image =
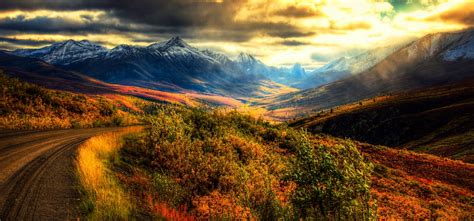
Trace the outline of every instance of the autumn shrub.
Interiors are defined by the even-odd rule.
[[[368,205],[371,167],[353,146],[340,146],[334,149],[310,145],[305,136],[311,136],[305,132],[289,128],[283,124],[277,125],[233,111],[209,110],[198,108],[186,108],[170,105],[152,110],[153,116],[148,119],[150,126],[145,132],[127,143],[121,153],[121,158],[129,170],[138,170],[145,174],[153,185],[142,190],[156,193],[160,201],[176,208],[187,208],[189,213],[203,219],[223,218],[236,219],[265,219],[319,217],[329,217],[338,212],[340,217],[358,215],[369,217],[370,209]],[[321,202],[325,208],[319,207]]]

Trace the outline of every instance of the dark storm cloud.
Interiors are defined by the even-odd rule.
[[[2,0],[0,3],[0,11],[21,10],[37,10],[41,9],[62,10],[70,10],[93,9],[110,9],[114,0],[102,0],[104,1],[98,0]]]
[[[84,26],[79,23],[62,19],[51,18],[42,16],[31,19],[27,19],[23,16],[19,16],[12,18],[7,18],[0,20],[0,30],[13,31],[33,33],[42,33],[73,32],[96,32],[100,30],[96,27],[90,26]]]
[[[207,36],[215,39],[245,41],[257,33],[284,38],[309,36],[315,33],[301,31],[295,26],[285,23],[261,22],[237,22],[234,18],[239,8],[247,0],[230,0],[219,3],[207,0],[178,0],[174,1],[164,0],[144,0],[140,1],[120,0],[77,0],[73,1],[65,0],[1,0],[0,5],[0,11],[16,10],[33,10],[42,9],[59,10],[98,10],[105,11],[109,17],[119,19],[122,24],[138,24],[144,27],[132,31],[126,26],[112,26],[108,24],[95,24],[91,22],[80,25],[73,22],[57,21],[40,18],[35,21],[27,21],[16,19],[20,21],[7,21],[0,29],[24,31],[31,31],[36,33],[69,32],[82,32],[101,33],[111,31],[138,32],[147,34],[165,30],[165,34],[170,31],[175,31],[168,34],[193,35],[198,30],[208,29],[215,30],[214,36]],[[313,12],[290,8],[280,13],[291,17],[307,15]],[[83,16],[84,21],[91,20],[91,17]],[[224,34],[231,31],[232,35]]]
[[[295,46],[308,45],[310,44],[305,42],[293,40],[283,40],[285,41],[281,41],[280,44],[288,46]]]
[[[42,40],[28,40],[12,38],[0,37],[0,42],[5,43],[17,45],[35,46],[39,46],[43,45],[50,44],[54,43],[54,41]]]
[[[127,24],[104,23],[100,21],[95,21],[87,15],[81,16],[82,21],[71,20],[59,17],[54,17],[40,16],[32,18],[27,18],[24,16],[20,15],[15,17],[7,17],[3,19],[0,19],[0,31],[4,32],[17,33],[51,34],[58,33],[66,34],[91,33],[95,34],[100,33],[109,33],[132,32],[153,32],[158,30],[151,27],[147,27],[143,26],[133,27]]]
[[[275,13],[277,15],[288,17],[295,17],[299,18],[303,17],[322,16],[324,15],[321,11],[313,9],[314,8],[304,7],[290,6],[288,7],[280,10]]]
[[[465,2],[449,9],[429,17],[425,20],[430,21],[446,21],[446,22],[462,24],[468,26],[474,26],[474,2]]]
[[[231,23],[239,5],[244,1],[226,1],[222,3],[216,3],[209,1],[203,1],[181,0],[176,1],[162,0],[144,0],[140,1],[120,0],[76,0],[72,1],[68,0],[2,0],[0,3],[0,10],[6,11],[15,9],[24,10],[50,9],[53,10],[101,10],[109,12],[121,19],[146,24],[160,26],[185,27],[197,27],[221,25]]]

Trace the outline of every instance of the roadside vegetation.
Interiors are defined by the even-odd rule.
[[[11,129],[36,129],[59,128],[77,128],[130,125],[139,123],[138,112],[124,106],[112,99],[101,96],[90,96],[62,91],[52,90],[28,83],[12,78],[0,73],[0,128]]]
[[[283,218],[289,219],[315,217],[372,219],[375,213],[370,194],[370,179],[372,164],[365,160],[353,144],[341,145],[330,148],[324,145],[312,145],[311,135],[303,131],[289,128],[282,124],[276,125],[233,111],[208,110],[167,105],[159,107],[149,119],[151,126],[144,132],[128,139],[120,153],[120,161],[115,163],[120,181],[129,189],[140,210],[152,218],[185,219],[271,219]]]
[[[82,209],[86,216],[90,220],[125,220],[130,217],[133,209],[133,202],[126,191],[122,188],[111,168],[111,164],[119,159],[118,152],[122,145],[122,137],[127,134],[137,132],[143,128],[139,127],[132,127],[113,132],[107,133],[93,137],[88,140],[79,147],[76,162],[77,174],[80,182],[83,195],[82,204]]]

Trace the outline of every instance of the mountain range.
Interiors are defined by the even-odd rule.
[[[14,50],[11,54],[24,57],[36,58],[61,68],[80,72],[95,79],[110,83],[135,86],[170,92],[186,92],[190,91],[222,95],[238,98],[266,96],[270,91],[286,91],[291,89],[285,86],[272,81],[269,74],[264,71],[259,71],[269,69],[278,71],[278,69],[267,66],[250,55],[242,54],[234,61],[223,54],[208,50],[200,50],[191,46],[179,37],[173,37],[167,41],[152,44],[146,47],[141,47],[126,45],[120,45],[110,50],[86,40],[78,41],[69,40],[38,49],[24,49]]]
[[[339,80],[318,87],[287,94],[261,101],[261,105],[271,110],[290,109],[307,112],[312,112],[381,95],[458,82],[467,79],[474,78],[474,33],[473,29],[464,31],[430,34],[396,50],[367,70],[355,75],[349,75]]]
[[[38,58],[50,64],[69,70],[79,71],[89,76],[106,82],[144,87],[154,89],[175,92],[190,90],[238,97],[245,96],[262,96],[266,94],[256,88],[260,87],[278,89],[280,84],[299,89],[311,88],[337,80],[351,74],[355,74],[371,67],[377,62],[385,58],[389,52],[397,48],[392,46],[370,50],[353,57],[342,57],[322,67],[308,72],[297,62],[291,67],[278,67],[268,66],[250,54],[240,53],[234,60],[224,54],[207,49],[200,50],[191,46],[179,37],[173,37],[167,41],[155,43],[145,47],[122,45],[109,49],[86,40],[77,41],[71,40],[60,42],[39,49],[20,49],[12,51],[11,54],[23,57]],[[229,87],[239,81],[239,87]],[[253,88],[248,85],[254,84]]]

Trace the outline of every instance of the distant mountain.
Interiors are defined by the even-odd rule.
[[[129,95],[161,102],[174,103],[180,103],[192,106],[200,104],[220,105],[229,106],[238,106],[243,103],[238,100],[223,96],[195,93],[178,93],[155,90],[133,86],[126,86],[118,84],[111,84],[93,78],[76,71],[67,70],[45,62],[37,58],[23,57],[10,54],[0,51],[0,72],[12,77],[18,78],[25,81],[46,87],[47,88],[87,94],[113,96],[116,94],[123,95]]]
[[[474,78],[474,46],[474,30],[467,30],[458,32],[430,34],[405,46],[397,50],[368,70],[366,71],[320,87],[284,95],[272,100],[272,103],[267,105],[270,109],[278,109],[288,107],[296,107],[307,110],[318,110],[352,102],[384,94],[457,82],[470,78]]]
[[[404,44],[397,44],[388,46],[375,48],[356,55],[348,57],[346,56],[336,59],[319,68],[318,68],[307,74],[305,78],[299,80],[299,82],[293,83],[292,86],[299,88],[306,89],[313,88],[318,86],[336,81],[345,77],[361,73],[368,70],[391,54],[395,51],[401,48]]]
[[[307,77],[307,75],[304,69],[301,65],[297,63],[291,68],[286,68],[282,67],[278,68],[270,66],[265,65],[264,63],[257,59],[253,56],[249,54],[244,53],[240,53],[236,60],[237,64],[241,67],[241,69],[248,73],[253,73],[265,76],[275,82],[283,84],[290,86],[294,86],[296,83],[301,81]]]
[[[87,41],[69,41],[57,43],[50,46],[38,49],[16,50],[11,54],[22,56],[38,58],[52,64],[57,65],[65,69],[79,71],[94,78],[111,83],[137,86],[173,92],[194,91],[228,96],[239,98],[264,96],[271,91],[289,91],[288,87],[274,83],[266,76],[258,72],[242,70],[239,61],[235,62],[222,54],[208,50],[200,50],[191,46],[179,37],[173,37],[167,41],[152,44],[146,47],[138,47],[126,45],[121,45],[109,50]]]
[[[96,56],[101,53],[106,53],[107,49],[99,45],[90,42],[86,40],[78,41],[68,40],[66,41],[52,44],[52,45],[38,49],[19,49],[14,51],[13,54],[20,56],[38,58],[51,64],[60,65],[67,65],[73,63],[78,62],[85,59]]]

